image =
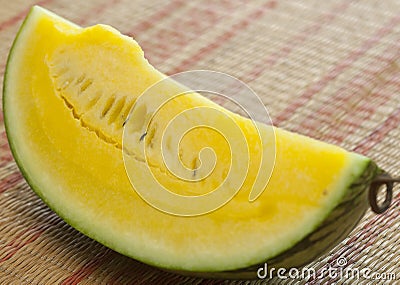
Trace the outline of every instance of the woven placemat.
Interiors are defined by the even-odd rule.
[[[237,77],[250,85],[262,99],[276,125],[359,152],[372,158],[383,168],[395,176],[400,175],[400,0],[323,1],[315,0],[276,1],[272,0],[213,1],[111,0],[80,1],[60,0],[23,1],[1,1],[0,20],[0,77],[3,81],[6,58],[16,32],[31,5],[38,4],[84,26],[99,23],[106,23],[135,38],[143,48],[150,62],[167,74],[193,69],[209,69],[224,72]],[[400,284],[400,195],[397,187],[391,209],[382,215],[376,215],[369,211],[358,226],[347,239],[328,254],[308,266],[318,273],[315,279],[281,279],[250,281],[209,280],[187,277],[161,271],[118,254],[89,239],[69,226],[45,206],[24,181],[11,155],[5,134],[2,111],[0,113],[0,284],[265,284]],[[338,269],[354,268],[367,269],[375,280],[362,277],[358,280],[329,276],[327,266]]]

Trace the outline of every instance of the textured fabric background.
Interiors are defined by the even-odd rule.
[[[77,1],[63,0],[21,1],[0,0],[0,77],[2,81],[9,48],[23,19],[33,4],[39,4],[83,26],[99,23],[106,23],[135,38],[143,48],[149,61],[167,74],[193,69],[210,69],[228,73],[248,83],[262,99],[276,125],[353,150],[373,158],[379,165],[395,176],[400,175],[400,0],[321,1],[315,0],[277,1],[272,0],[212,1],[111,0]],[[306,280],[240,281],[208,280],[185,277],[161,271],[122,256],[85,237],[62,221],[35,196],[20,174],[9,150],[3,123],[3,115],[0,111],[0,284],[271,284],[305,284]],[[397,187],[392,207],[385,215],[376,216],[369,211],[357,228],[346,240],[328,254],[311,264],[324,278],[309,280],[308,284],[400,284],[400,217],[400,195]],[[346,267],[368,268],[375,273],[395,273],[398,281],[369,280],[363,279],[354,281],[330,277],[322,270],[330,265],[338,269],[338,259],[347,261]]]

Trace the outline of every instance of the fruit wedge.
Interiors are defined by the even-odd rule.
[[[258,267],[265,262],[272,266],[298,267],[308,263],[343,239],[357,223],[367,208],[367,188],[380,169],[368,158],[304,136],[252,121],[228,111],[195,92],[189,92],[177,97],[170,97],[186,88],[156,70],[146,61],[142,50],[134,40],[105,25],[82,28],[36,5],[26,18],[11,49],[5,74],[3,102],[7,134],[14,157],[31,188],[63,219],[82,233],[123,254],[152,265],[167,269],[219,277],[250,278],[256,276]],[[174,198],[204,197],[218,188],[222,194],[214,199],[231,198],[212,210],[206,202],[178,204]],[[186,125],[212,124],[233,133],[231,141],[212,128],[196,128],[179,139]],[[186,116],[167,132],[169,122],[189,108],[197,112]],[[151,92],[150,100],[139,100],[143,92],[161,80],[165,83]],[[159,185],[169,189],[169,193],[155,192],[155,185],[148,174],[149,169]],[[256,199],[250,203],[251,192],[255,184],[264,185]],[[155,115],[157,99],[173,98]],[[229,146],[244,139],[248,147],[235,146],[239,153],[230,152]],[[163,163],[169,154],[172,164]],[[213,148],[213,152],[201,152],[207,147]],[[243,178],[242,168],[249,169]],[[183,171],[179,176],[174,175],[175,171]]]

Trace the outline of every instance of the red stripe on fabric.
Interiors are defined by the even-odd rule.
[[[364,70],[352,78],[346,85],[342,87],[331,97],[327,97],[321,109],[319,109],[317,114],[308,114],[300,124],[302,129],[306,129],[309,136],[322,125],[311,121],[318,121],[323,116],[330,119],[337,110],[337,105],[348,105],[354,97],[364,89],[364,85],[369,81],[376,81],[380,74],[386,70],[390,65],[400,54],[400,42],[396,42],[395,46],[388,47],[383,53],[391,56],[385,57],[386,65],[379,69],[372,72],[368,69]],[[391,93],[383,93],[376,90],[370,93],[368,98],[353,108],[351,112],[344,114],[341,118],[341,122],[330,125],[329,133],[324,134],[324,139],[330,139],[331,143],[340,144],[348,136],[354,133],[364,121],[368,119],[376,110],[390,99]],[[398,84],[397,79],[399,78],[395,77],[383,82],[377,82],[377,87],[383,88],[389,84]],[[344,124],[348,127],[345,134],[337,132]],[[373,66],[379,62],[382,63],[382,59],[376,57],[375,62],[368,63],[368,66]],[[356,121],[354,114],[361,114]],[[372,106],[370,103],[372,99],[376,99]],[[329,103],[335,101],[335,105]]]
[[[1,249],[2,250],[6,249],[10,247],[14,247],[21,243],[20,239],[25,235],[33,230],[32,229],[31,227],[30,229],[26,229],[19,232],[14,236],[13,235],[13,240],[2,246]]]
[[[5,256],[0,259],[0,264],[8,260],[14,256],[20,249],[29,244],[35,241],[44,233],[47,228],[39,229],[38,231],[38,227],[34,227],[22,233],[15,239],[3,248],[3,249],[9,247],[13,247]],[[32,231],[32,235],[25,241],[18,241],[17,239],[27,233],[30,234]]]
[[[218,48],[233,37],[238,34],[238,32],[245,29],[254,21],[260,18],[264,15],[266,11],[273,9],[277,6],[277,1],[269,1],[262,6],[251,13],[244,19],[239,22],[240,23],[235,24],[228,30],[216,38],[216,40],[206,46],[202,48],[195,54],[190,58],[183,60],[179,65],[168,72],[168,74],[174,74],[182,71],[187,69],[196,62],[200,60],[210,52]]]
[[[285,121],[289,119],[296,110],[306,104],[315,94],[319,92],[323,89],[342,72],[363,55],[371,48],[380,41],[380,39],[390,33],[393,29],[400,21],[400,13],[390,20],[388,24],[381,28],[371,37],[366,40],[358,49],[351,52],[345,59],[341,61],[325,75],[319,80],[313,84],[308,88],[298,97],[293,99],[294,102],[288,106],[273,120],[275,125],[278,125]]]
[[[295,47],[300,45],[304,42],[311,36],[315,35],[316,33],[320,31],[323,26],[333,21],[336,17],[344,12],[350,5],[352,1],[345,1],[339,5],[334,7],[331,11],[327,13],[323,13],[313,24],[307,27],[298,34],[290,39],[277,51],[273,53],[264,59],[258,62],[252,70],[248,74],[243,81],[250,81],[254,80],[260,76],[264,71],[276,64],[279,60],[288,56],[292,52]]]
[[[12,26],[17,23],[25,17],[29,12],[31,8],[32,7],[29,7],[13,17],[1,23],[0,24],[0,32],[7,28]],[[42,6],[47,4],[53,1],[54,0],[44,0],[36,3],[36,5],[40,5]]]
[[[356,241],[368,241],[365,247],[366,247],[371,243],[375,241],[379,234],[381,232],[393,225],[395,221],[394,217],[397,217],[395,208],[400,205],[400,195],[398,195],[394,202],[392,202],[391,208],[388,212],[383,215],[378,215],[373,218],[366,224],[362,228],[357,235],[352,236],[345,244],[347,247],[351,247]],[[373,226],[377,226],[378,224],[382,224],[379,226],[379,230],[374,229]],[[360,247],[361,251],[364,247]]]
[[[13,240],[6,245],[2,247],[0,251],[6,252],[6,255],[0,259],[0,263],[4,262],[8,260],[14,256],[20,249],[31,243],[35,241],[48,229],[56,224],[59,219],[54,215],[49,217],[51,219],[46,219],[45,223],[39,225],[35,225],[27,229],[20,232],[15,236]],[[5,251],[9,248],[9,253]]]
[[[351,238],[346,241],[345,246],[342,250],[337,252],[335,256],[331,258],[334,259],[344,254],[352,253],[352,255],[356,255],[362,251],[369,246],[375,243],[378,238],[380,233],[391,226],[395,223],[395,219],[390,218],[396,215],[394,210],[399,204],[400,200],[397,200],[397,202],[393,203],[391,207],[392,207],[390,211],[383,215],[376,216],[360,230],[357,234],[352,236]],[[364,246],[358,246],[357,249],[354,249],[355,243],[357,241],[362,241]],[[381,224],[378,229],[373,229],[373,225]]]
[[[9,174],[0,181],[0,193],[2,193],[9,189],[10,185],[11,185],[17,182],[22,179],[22,176],[20,172],[18,171],[17,171]]]
[[[399,126],[400,120],[400,108],[398,108],[393,111],[385,121],[368,136],[361,141],[353,150],[362,154],[366,154],[376,145],[383,140],[388,133]]]
[[[9,148],[6,132],[4,131],[0,133],[0,168],[2,168],[6,165],[11,161],[13,160],[13,159],[10,148]],[[0,193],[2,189],[0,187]],[[1,184],[1,180],[0,182]]]
[[[4,167],[7,164],[13,159],[8,143],[7,138],[5,135],[0,134],[0,137],[3,139],[4,136],[4,140],[1,142],[0,147],[0,168]]]
[[[38,226],[32,226],[34,227],[26,228],[26,229],[19,232],[14,237],[14,239],[7,244],[1,247],[1,251],[2,250],[12,247],[20,247],[23,242],[22,240],[27,236],[32,235],[40,231],[41,231]]]
[[[92,274],[99,266],[103,264],[112,257],[113,253],[111,250],[107,249],[102,253],[101,252],[100,256],[96,256],[91,260],[68,277],[60,284],[65,285],[74,285],[78,284],[83,280]]]
[[[391,206],[389,210],[385,213],[381,215],[377,215],[365,224],[361,230],[362,233],[367,233],[371,231],[373,231],[372,227],[377,224],[383,222],[384,219],[387,219],[392,220],[389,218],[393,215],[398,216],[395,214],[398,214],[395,209],[397,207],[400,205],[400,192],[398,195],[394,197],[394,201]],[[358,239],[361,239],[357,236],[353,236],[346,244],[348,245]]]
[[[267,68],[270,68],[274,65],[281,59],[289,55],[297,45],[299,45],[305,41],[310,36],[314,35],[325,25],[334,20],[336,16],[344,12],[349,6],[351,2],[349,1],[345,1],[337,6],[336,6],[330,11],[319,16],[317,20],[311,25],[307,27],[297,35],[291,38],[285,43],[283,47],[255,65],[255,67],[246,75],[239,79],[243,80],[241,81],[248,82],[254,80],[260,76]],[[217,97],[212,100],[222,106],[223,106],[226,101],[221,98],[222,97]],[[231,93],[235,92],[235,86],[230,86],[223,92],[227,92]]]
[[[13,157],[10,150],[8,148],[4,147],[0,147],[2,154],[0,154],[0,169],[4,167],[13,160]],[[2,190],[0,187],[0,192],[1,194]],[[1,180],[0,182],[1,184]]]
[[[155,26],[158,22],[168,16],[173,12],[174,12],[183,7],[184,7],[185,1],[181,0],[176,0],[178,1],[172,1],[157,12],[135,25],[127,35],[134,37],[134,35],[148,30]]]
[[[370,118],[378,108],[382,106],[386,103],[392,98],[392,94],[388,92],[382,92],[379,91],[372,93],[368,100],[365,100],[354,108],[351,113],[346,114],[343,116],[344,120],[344,125],[348,126],[345,133],[335,131],[340,127],[341,124],[336,124],[331,127],[330,132],[323,138],[331,139],[331,143],[339,144],[343,142],[347,137],[355,133],[359,128],[362,123]],[[356,120],[353,114],[361,114]],[[370,102],[370,100],[375,99],[372,107]],[[389,81],[385,83],[392,83]],[[342,103],[346,105],[346,102]]]
[[[81,16],[79,20],[77,20],[77,24],[82,25],[83,25],[87,22],[90,17],[97,16],[101,14],[107,9],[119,3],[122,0],[114,0],[110,1],[108,0],[103,3],[95,8],[90,10],[86,15]]]
[[[211,9],[208,7],[193,7],[185,13],[191,17],[183,18],[176,18],[166,27],[162,27],[149,39],[141,41],[141,45],[146,52],[150,61],[154,61],[157,59],[161,59],[157,62],[154,63],[157,65],[162,64],[166,59],[170,58],[171,54],[176,54],[191,42],[197,39],[198,37],[214,27],[215,25],[226,17],[230,16],[230,12],[235,11],[230,3],[224,3],[225,5],[220,7],[217,9]],[[153,40],[155,37],[156,41]]]
[[[5,131],[3,131],[0,133],[0,137],[2,141],[7,141],[7,136]]]

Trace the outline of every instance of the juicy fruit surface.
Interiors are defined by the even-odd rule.
[[[123,125],[135,101],[142,92],[165,76],[149,65],[137,43],[107,26],[99,25],[84,29],[36,6],[25,21],[11,52],[6,73],[4,101],[5,120],[7,132],[14,155],[29,184],[46,203],[68,222],[82,232],[117,251],[148,263],[163,267],[187,270],[212,271],[236,269],[261,262],[286,250],[315,229],[338,203],[351,183],[360,176],[369,162],[367,158],[343,150],[337,147],[279,129],[274,129],[276,153],[274,170],[263,194],[251,204],[248,200],[249,189],[257,174],[257,159],[261,142],[255,139],[255,130],[249,121],[226,111],[237,123],[249,141],[250,172],[238,194],[222,208],[208,214],[194,217],[181,217],[166,214],[150,206],[133,190],[125,171],[122,149]],[[167,174],[158,150],[150,146],[160,141],[159,131],[174,113],[192,106],[206,105],[222,109],[198,95],[192,94],[171,103],[169,109],[154,119],[146,139],[149,149],[150,163],[156,176],[167,185],[172,185],[178,194],[209,193],[223,178],[230,158],[222,136],[207,130],[199,130],[206,139],[200,140],[197,132],[181,141],[182,162],[195,170],[199,150],[206,145],[212,147],[220,159],[212,176],[207,180],[192,187],[188,193],[184,183]],[[260,126],[264,136],[272,136],[267,126]],[[143,134],[141,121],[135,132],[137,138]],[[201,121],[208,118],[205,112],[202,116],[190,119]],[[169,93],[177,87],[172,85],[161,92]],[[137,172],[137,181],[147,184],[143,178]],[[140,162],[140,153],[133,148],[133,152]],[[270,146],[263,145],[267,153]],[[146,118],[147,109],[141,112]]]

